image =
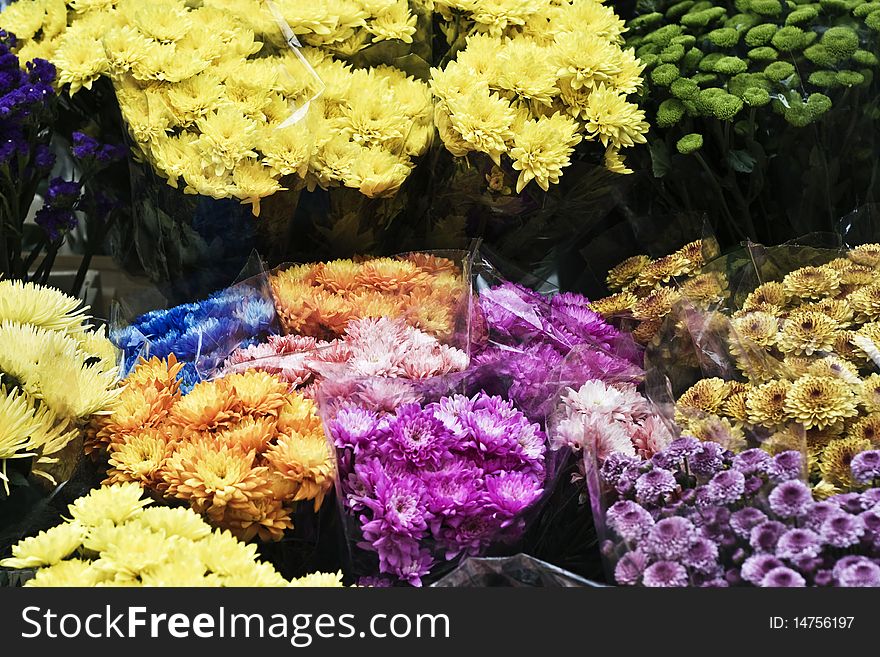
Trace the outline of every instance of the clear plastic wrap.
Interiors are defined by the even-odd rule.
[[[603,585],[586,579],[558,567],[525,554],[519,554],[511,557],[479,558],[467,557],[457,568],[431,586],[436,587],[510,587],[529,588],[540,587],[547,588],[602,587]]]

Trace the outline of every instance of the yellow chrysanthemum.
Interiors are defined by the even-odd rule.
[[[171,407],[169,417],[171,422],[187,430],[194,431],[204,431],[227,426],[234,420],[239,417],[239,413],[235,410],[237,402],[235,398],[230,396],[228,391],[224,386],[212,381],[207,381],[196,384],[190,393],[182,397]]]
[[[13,546],[12,551],[13,557],[0,561],[0,566],[8,568],[30,568],[56,564],[70,555],[81,546],[85,535],[85,529],[80,523],[64,523],[26,539]]]
[[[155,429],[147,429],[124,438],[124,442],[111,443],[108,450],[109,467],[104,485],[111,485],[117,483],[134,482],[147,487],[154,487],[159,483],[165,459],[171,454],[171,446],[163,433]]]
[[[810,363],[805,373],[811,374],[822,377],[836,377],[857,388],[861,385],[861,380],[859,377],[858,368],[850,362],[837,356],[831,355]]]
[[[872,413],[856,422],[847,432],[847,438],[862,440],[868,440],[872,445],[872,449],[876,449],[880,444],[880,413]]]
[[[820,458],[819,467],[823,480],[836,487],[847,489],[853,488],[856,484],[852,476],[850,464],[854,456],[862,452],[873,448],[871,441],[863,438],[844,438],[830,441],[823,451]]]
[[[783,307],[786,303],[788,297],[788,293],[782,283],[774,282],[769,282],[761,285],[748,295],[743,303],[742,308],[745,311],[757,310],[759,306],[768,306]]]
[[[871,374],[863,379],[859,391],[859,398],[860,404],[864,407],[867,412],[872,413],[880,412],[880,374]]]
[[[787,295],[804,299],[819,299],[826,296],[833,296],[840,287],[840,275],[833,268],[825,267],[804,267],[789,274],[783,279],[782,285]]]
[[[732,328],[739,338],[765,348],[772,346],[776,343],[779,325],[777,318],[772,314],[754,311],[731,320]]]
[[[598,35],[573,32],[564,32],[556,35],[554,42],[554,53],[559,64],[557,75],[574,89],[585,87],[594,92],[601,85],[611,88],[615,79],[621,72],[620,51],[615,45]]]
[[[497,166],[501,164],[501,155],[507,151],[507,145],[514,137],[512,126],[516,117],[514,111],[507,100],[489,91],[488,87],[476,86],[470,93],[452,97],[446,100],[451,125],[465,143],[474,151],[485,153],[490,156]]]
[[[193,541],[198,541],[211,534],[211,527],[201,518],[190,510],[178,507],[174,508],[153,506],[145,509],[138,516],[136,521],[151,530],[157,532],[161,531],[167,536],[176,536]]]
[[[271,446],[265,454],[267,461],[283,476],[299,485],[294,501],[315,499],[315,510],[319,509],[326,494],[332,486],[335,464],[326,439],[323,433],[313,432],[304,434],[281,435],[276,444]]]
[[[262,417],[258,418],[246,417],[239,422],[226,429],[221,430],[214,434],[215,440],[231,448],[238,449],[245,453],[253,451],[261,454],[275,437],[276,431],[274,417]]]
[[[809,375],[799,378],[791,387],[786,397],[785,408],[787,417],[802,424],[806,429],[817,427],[821,429],[842,419],[855,416],[858,412],[856,408],[857,399],[850,386],[841,379]]]
[[[590,94],[584,114],[587,132],[592,138],[597,139],[605,146],[613,145],[618,148],[630,147],[647,142],[646,135],[649,127],[643,111],[635,104],[628,101],[625,96],[613,88],[600,83]]]
[[[570,164],[570,156],[581,139],[577,122],[562,114],[556,113],[551,116],[541,117],[534,121],[528,121],[519,129],[514,137],[514,146],[509,153],[513,161],[513,168],[521,172],[516,185],[516,190],[519,194],[531,180],[535,180],[542,189],[548,191],[550,184],[558,184],[563,169]]]
[[[634,285],[639,288],[651,288],[662,283],[667,283],[675,278],[692,273],[692,265],[688,260],[676,254],[672,254],[650,262],[643,267],[634,281]]]
[[[724,380],[717,378],[709,378],[700,380],[684,393],[676,403],[677,410],[688,411],[697,411],[710,414],[717,414],[729,393]]]
[[[84,314],[88,309],[82,305],[82,301],[54,289],[14,280],[1,280],[0,285],[0,320],[6,320],[20,324],[28,324],[52,331],[60,331],[72,336],[81,336],[85,330],[83,323],[88,317]]]
[[[785,320],[777,341],[777,345],[784,353],[803,354],[810,356],[817,352],[825,352],[831,350],[836,337],[836,332],[839,326],[834,320],[819,311],[805,310],[796,310]]]
[[[880,244],[864,244],[851,249],[846,256],[853,262],[857,264],[875,268],[880,267]]]
[[[681,295],[679,291],[673,288],[667,287],[660,287],[653,290],[646,296],[638,301],[633,310],[633,316],[638,319],[651,321],[654,320],[660,320],[669,314],[675,304],[681,299]]]
[[[342,573],[339,571],[335,573],[326,573],[320,572],[311,574],[292,580],[289,585],[291,587],[303,587],[312,588],[323,587],[334,588],[343,587],[342,580]]]
[[[620,292],[603,298],[596,300],[590,302],[590,308],[607,319],[621,314],[631,313],[638,301],[637,297],[633,294],[629,292]]]
[[[136,483],[124,483],[94,490],[86,496],[78,499],[67,508],[71,518],[87,528],[96,527],[108,522],[117,525],[121,524],[140,513],[141,509],[153,502],[148,499],[142,499],[143,489]]]
[[[91,89],[94,82],[108,70],[109,65],[102,42],[97,39],[77,35],[69,34],[62,39],[54,57],[54,62],[58,70],[58,80],[60,84],[70,84],[70,95],[74,95],[82,88]]]
[[[617,290],[621,290],[634,281],[644,268],[651,263],[651,259],[645,255],[637,255],[628,258],[611,269],[608,274],[606,279],[609,289],[613,291]]]
[[[751,388],[747,395],[746,403],[747,411],[747,419],[750,424],[763,426],[771,429],[783,423],[786,416],[785,405],[787,395],[792,385],[790,381],[780,380],[771,382]]]
[[[688,422],[687,433],[701,441],[709,441],[718,443],[725,449],[736,452],[741,451],[746,447],[745,435],[742,428],[731,423],[727,418],[723,418],[716,415],[707,415]]]
[[[681,292],[683,296],[698,305],[703,307],[720,303],[726,299],[728,294],[727,289],[727,280],[721,274],[714,272],[698,275],[682,284],[681,288]]]
[[[40,568],[36,571],[35,576],[24,584],[25,587],[47,587],[51,588],[70,587],[91,587],[96,586],[104,579],[104,575],[89,562],[77,559],[68,559],[47,567]]]
[[[730,395],[721,406],[722,415],[726,416],[737,422],[742,423],[746,422],[748,418],[748,410],[747,401],[749,394],[749,390],[739,392],[735,392]]]

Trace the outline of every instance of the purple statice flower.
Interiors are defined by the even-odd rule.
[[[860,517],[841,512],[826,519],[821,527],[820,533],[824,541],[833,547],[844,548],[857,544],[865,532],[865,528],[863,522]]]
[[[609,527],[617,533],[624,541],[633,542],[641,540],[654,525],[654,519],[648,511],[634,502],[627,500],[617,502],[609,508],[606,514],[606,521]]]
[[[833,504],[845,513],[858,514],[863,510],[862,497],[859,493],[852,493],[843,493],[832,496],[827,501]]]
[[[767,554],[755,554],[746,559],[741,568],[741,575],[742,579],[756,586],[760,585],[766,574],[776,568],[784,566],[783,562],[775,556]]]
[[[808,511],[814,501],[809,487],[799,480],[789,480],[778,485],[770,494],[768,498],[771,510],[778,516],[784,518],[794,518],[804,516]]]
[[[627,586],[633,586],[638,584],[648,563],[646,555],[640,551],[636,550],[623,555],[616,565],[614,573],[615,580],[618,585]]]
[[[337,448],[352,448],[357,452],[368,445],[378,437],[379,419],[377,414],[358,405],[352,404],[346,404],[339,409],[336,415],[328,424],[328,430]]]
[[[711,479],[706,488],[709,497],[714,503],[723,505],[736,503],[742,497],[745,487],[745,478],[743,474],[736,470],[726,470],[718,473]]]
[[[72,134],[72,151],[75,158],[79,160],[83,160],[95,156],[100,148],[100,144],[97,140],[82,132],[77,131]]]
[[[702,442],[699,449],[688,461],[691,472],[698,477],[708,479],[712,477],[724,467],[724,450],[719,444],[712,442]]]
[[[396,416],[389,424],[385,439],[379,447],[387,459],[408,465],[414,468],[437,467],[450,455],[452,436],[446,427],[429,412],[423,411],[419,404],[406,404],[398,409]]]
[[[734,532],[741,538],[748,539],[753,528],[761,524],[767,520],[767,516],[761,510],[749,506],[732,513],[730,519],[730,525]]]
[[[636,466],[641,462],[637,457],[624,454],[620,452],[612,452],[604,461],[601,466],[600,474],[603,480],[611,486],[615,486],[624,472],[631,467]]]
[[[806,558],[814,558],[818,556],[821,551],[823,546],[819,535],[808,529],[797,528],[788,530],[779,539],[776,546],[776,553],[778,557],[794,561]]]
[[[793,569],[784,566],[780,566],[769,571],[761,581],[760,586],[770,588],[781,588],[806,587],[806,582],[802,575]]]
[[[686,587],[689,581],[687,572],[685,568],[682,564],[672,561],[659,561],[652,564],[646,568],[642,576],[644,586],[665,588],[674,587]]]
[[[661,468],[655,468],[639,476],[635,483],[636,499],[643,504],[650,504],[659,502],[667,495],[675,491],[679,487],[672,472]]]
[[[41,176],[49,173],[55,165],[56,157],[50,147],[44,144],[37,144],[34,155],[34,165]]]
[[[768,473],[772,481],[779,483],[790,480],[802,478],[803,472],[803,456],[800,452],[793,450],[788,450],[780,453],[773,457],[772,462],[768,468]]]
[[[643,549],[649,554],[663,560],[677,560],[682,558],[696,538],[696,532],[692,522],[682,517],[673,517],[660,520],[650,529],[642,544]]]
[[[869,560],[865,559],[857,563],[853,563],[841,569],[837,576],[838,585],[842,587],[880,587],[880,566]]]
[[[840,509],[832,503],[827,501],[813,503],[808,509],[804,525],[805,527],[814,531],[819,532],[826,519],[840,512]]]
[[[734,457],[732,467],[746,475],[758,475],[767,474],[771,461],[770,455],[764,450],[757,448],[753,448],[740,453]]]
[[[698,536],[688,548],[684,554],[683,561],[686,565],[695,570],[702,573],[711,573],[718,565],[718,561],[719,553],[718,546],[715,542]]]
[[[80,197],[81,188],[80,183],[73,181],[66,181],[60,178],[55,178],[50,181],[43,207],[36,213],[35,222],[44,230],[51,241],[56,241],[66,233],[75,228],[78,222],[75,213],[76,207]]]
[[[543,492],[542,483],[538,478],[531,474],[520,472],[502,472],[485,478],[486,494],[484,511],[492,514],[494,518],[500,521],[500,527],[505,528],[512,524],[518,516],[538,499]]]
[[[869,450],[857,454],[851,461],[850,466],[854,479],[861,484],[866,484],[871,482],[880,478],[880,450]]]
[[[774,553],[779,539],[788,528],[783,523],[776,521],[766,521],[752,529],[749,538],[749,542],[753,549],[759,552],[766,553]]]

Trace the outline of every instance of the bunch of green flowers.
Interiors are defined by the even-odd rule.
[[[870,138],[870,124],[877,116],[875,76],[880,26],[880,3],[861,0],[824,0],[815,3],[798,0],[654,0],[640,3],[637,17],[628,23],[628,42],[645,65],[646,108],[651,122],[657,129],[651,149],[655,175],[661,177],[678,163],[677,154],[693,157],[698,166],[690,170],[708,175],[712,189],[721,199],[719,212],[732,224],[755,239],[764,228],[751,222],[753,214],[774,215],[777,211],[760,200],[762,189],[778,194],[781,188],[766,183],[773,156],[786,157],[789,178],[801,177],[798,188],[816,183],[807,170],[810,166],[832,173],[830,184],[821,190],[833,206],[835,192],[841,192],[841,214],[855,209],[853,199],[866,197],[864,188],[834,190],[833,172],[840,167],[856,169],[862,162],[876,159]],[[826,148],[822,141],[826,128],[838,141],[838,150]],[[828,229],[827,225],[809,225],[794,233]],[[736,174],[758,174],[747,186]],[[813,145],[818,138],[817,151],[793,143],[797,140]],[[712,212],[711,205],[692,209]],[[843,124],[835,125],[839,113]],[[785,199],[793,206],[798,199]]]

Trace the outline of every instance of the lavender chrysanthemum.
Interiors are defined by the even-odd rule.
[[[522,472],[503,472],[487,477],[485,481],[486,491],[486,502],[485,509],[501,521],[500,526],[503,528],[509,526],[519,514],[536,501],[543,491],[541,481],[534,475]]]
[[[865,528],[867,534],[876,542],[880,536],[880,511],[872,509],[867,511],[862,512],[859,516]]]
[[[671,561],[659,561],[652,564],[646,568],[642,576],[643,584],[647,587],[658,587],[662,588],[675,587],[686,587],[688,584],[688,577],[686,569],[679,563]]]
[[[858,483],[867,484],[880,478],[880,450],[869,450],[858,454],[851,460],[850,467],[854,478]]]
[[[728,470],[717,473],[707,485],[708,495],[716,504],[731,504],[739,501],[743,494],[745,489],[745,478],[743,474],[736,470]]]
[[[798,480],[789,480],[778,485],[770,494],[768,499],[772,511],[778,516],[785,518],[801,517],[807,513],[813,501],[811,492],[808,486]]]
[[[842,569],[837,576],[838,585],[842,587],[880,587],[880,566],[868,560],[863,560],[858,563],[854,563]]]
[[[832,503],[827,501],[813,503],[808,509],[804,526],[814,531],[819,532],[826,519],[840,512],[840,509]]]
[[[864,556],[860,555],[847,555],[837,560],[834,564],[831,573],[834,580],[839,580],[841,574],[843,570],[853,565],[861,564],[865,562],[872,563],[871,560]]]
[[[356,405],[348,405],[341,408],[333,419],[328,423],[329,431],[337,448],[353,447],[356,451],[362,446],[369,444],[372,439],[379,424],[378,417],[375,413]]]
[[[655,468],[650,471],[643,474],[637,479],[635,483],[636,499],[641,503],[655,503],[661,500],[665,496],[677,489],[678,485],[672,472],[661,468]]]
[[[624,454],[620,452],[612,452],[605,460],[602,464],[600,473],[603,480],[612,486],[616,486],[621,476],[628,468],[638,465],[640,461],[637,457]]]
[[[759,474],[766,474],[770,466],[771,458],[767,452],[758,448],[754,448],[742,452],[734,457],[732,467],[746,475]]]
[[[690,546],[685,553],[683,560],[685,564],[699,572],[706,573],[712,572],[718,565],[719,550],[716,543],[705,538],[698,537]]]
[[[632,542],[641,540],[654,524],[654,519],[644,508],[629,500],[617,502],[609,508],[606,514],[606,520],[610,528],[614,530],[625,541]]]
[[[789,450],[780,453],[773,457],[772,463],[769,465],[768,472],[772,481],[779,483],[790,480],[802,478],[803,472],[803,456],[799,451]]]
[[[697,476],[706,479],[710,478],[722,469],[724,465],[724,449],[718,444],[714,442],[703,442],[698,450],[689,460],[689,466],[692,473]]]
[[[618,585],[631,586],[638,584],[649,560],[641,551],[633,551],[625,554],[618,562],[615,567],[614,577]]]
[[[695,539],[695,529],[693,523],[683,517],[673,517],[660,520],[650,529],[643,543],[643,549],[648,553],[662,560],[676,560],[681,559]]]
[[[784,566],[784,563],[778,558],[772,555],[764,554],[755,554],[746,559],[741,568],[741,575],[742,579],[756,586],[759,586],[766,574],[778,567]]]
[[[428,413],[424,412],[418,404],[407,404],[399,409],[396,416],[389,425],[386,440],[380,448],[391,460],[421,468],[429,466],[438,466],[450,453],[452,437],[445,425]]]
[[[785,566],[781,566],[773,569],[765,575],[760,584],[761,587],[780,588],[805,587],[806,582],[801,574],[794,570]]]
[[[747,539],[754,527],[761,524],[767,520],[767,516],[761,510],[748,506],[731,514],[730,521],[730,525],[733,530],[740,538]]]
[[[834,547],[844,548],[858,543],[865,531],[864,525],[860,517],[841,512],[832,516],[825,520],[821,527],[820,533],[825,542]]]
[[[779,539],[776,546],[776,555],[782,559],[795,560],[817,557],[821,551],[823,546],[819,535],[809,529],[795,528],[784,533]]]
[[[700,449],[701,443],[696,438],[685,436],[673,441],[662,453],[673,462],[678,462],[693,457]]]
[[[783,523],[776,521],[767,521],[753,528],[750,534],[749,542],[753,549],[759,552],[767,553],[771,553],[775,552],[777,543],[782,534],[788,529]]]
[[[827,501],[833,504],[846,513],[854,514],[858,514],[863,510],[862,497],[859,493],[852,492],[839,494],[830,497]]]

